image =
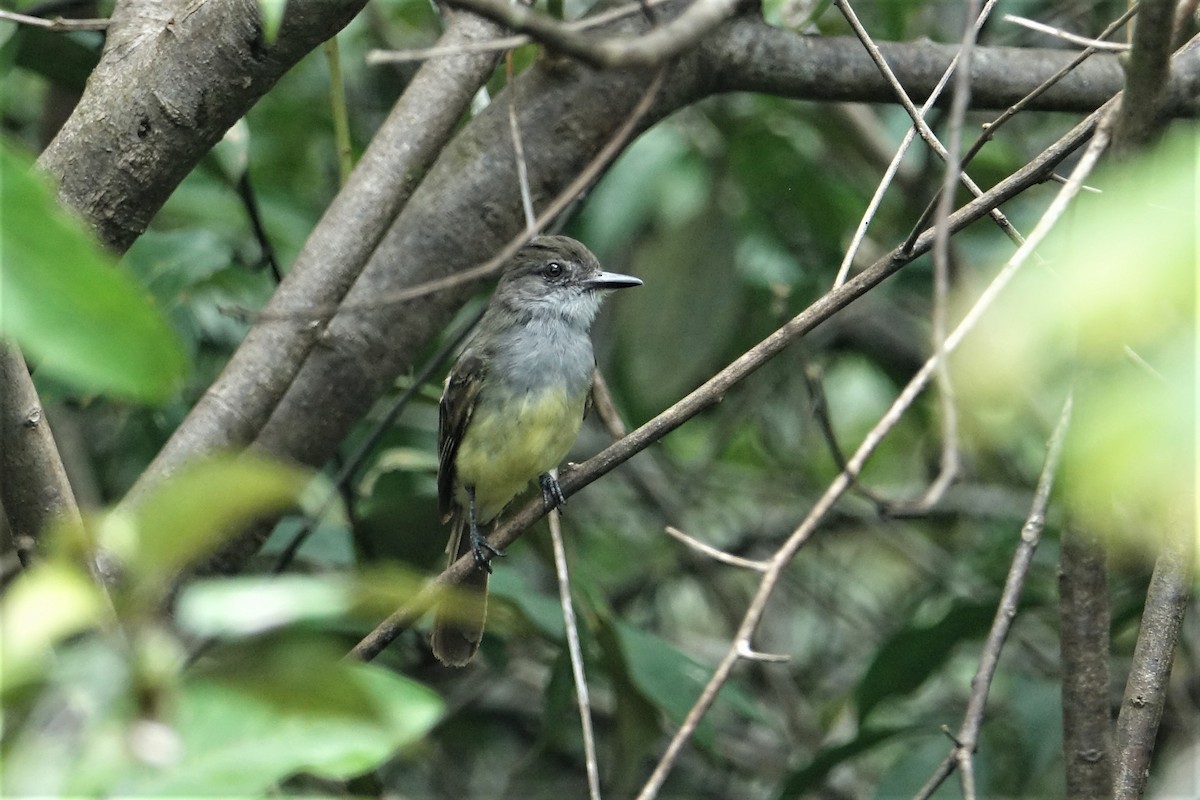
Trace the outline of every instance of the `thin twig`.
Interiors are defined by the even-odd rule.
[[[895,155],[889,164],[866,209],[843,259],[834,282],[835,288],[845,282],[868,228],[882,201],[883,196],[894,179],[904,156],[907,152],[917,133],[916,125],[908,129]],[[935,104],[955,71],[961,55],[961,51],[956,53],[920,110],[920,114],[923,118]],[[988,0],[975,22],[976,32],[981,29],[998,0]]]
[[[558,509],[551,509],[548,518],[566,637],[579,710],[590,800],[600,800],[599,774],[594,732],[592,723],[590,702],[576,616],[574,612],[566,554]]]
[[[834,4],[838,7],[893,90],[898,100],[913,121],[920,136],[941,159],[947,160],[947,152],[926,122],[922,114],[915,106],[869,34],[865,29],[847,0],[834,0]],[[1003,213],[994,208],[989,214],[1004,233],[1016,244],[1021,244],[1021,238]],[[982,189],[965,173],[960,170],[957,174],[961,176],[961,181],[975,197],[980,197],[983,193]]]
[[[79,31],[104,31],[110,26],[110,20],[106,18],[76,19],[57,17],[47,19],[41,17],[31,16],[11,11],[0,9],[0,20],[5,20],[33,27],[37,27],[54,32]]]
[[[340,186],[345,186],[353,169],[353,157],[344,80],[340,62],[340,50],[336,34],[326,41],[322,47],[326,60],[330,84],[329,91]]]
[[[839,471],[846,471],[846,458],[837,438],[829,412],[829,406],[825,392],[821,370],[813,363],[805,366],[801,373],[812,402],[813,416],[830,452],[830,456]],[[881,515],[891,512],[891,503],[865,484],[856,476],[854,480],[854,489],[873,504]]]
[[[851,476],[858,474],[870,456],[926,386],[935,371],[936,357],[929,359],[905,387],[878,423],[867,435],[848,463],[848,469],[839,474],[816,502],[809,514],[772,558],[771,567],[763,576],[730,647],[688,713],[638,796],[638,800],[650,800],[655,797],[678,758],[684,745],[691,737],[740,658],[739,650],[750,642],[778,580],[797,552],[810,538],[820,521],[852,483]],[[1110,140],[1106,131],[1100,131],[1075,167],[1070,180],[1055,197],[1029,236],[980,295],[945,341],[946,353],[953,352],[992,304],[998,295],[1024,265],[1035,248],[1056,225]],[[1102,108],[1106,112],[1113,106],[1111,102]]]
[[[1063,405],[1058,421],[1049,441],[1029,514],[1023,525],[993,622],[981,652],[980,661],[971,683],[971,692],[962,725],[954,737],[955,745],[928,781],[915,796],[913,800],[927,800],[956,767],[969,766],[979,740],[987,699],[1003,647],[1017,613],[1021,592],[1045,526],[1047,509],[1060,462],[1073,407],[1073,396],[1069,393]]]
[[[969,0],[967,6],[967,20],[960,49],[961,60],[955,76],[955,84],[951,102],[945,172],[934,222],[935,238],[932,254],[933,268],[933,304],[931,316],[933,354],[937,357],[936,381],[941,415],[942,443],[939,474],[917,504],[919,509],[926,510],[938,502],[959,473],[958,413],[954,389],[944,348],[948,313],[950,281],[949,231],[947,221],[952,210],[954,192],[961,171],[960,154],[964,121],[970,98],[972,55],[976,40],[976,20],[978,16],[978,0]]]
[[[1061,29],[1023,17],[1011,14],[1005,14],[1001,19],[1038,32],[1047,34],[1062,40],[1096,50],[1115,52],[1127,52],[1130,48],[1129,44],[1109,42],[1077,35]]]
[[[519,189],[526,223],[527,233],[532,237],[536,232],[536,216],[530,191],[527,164],[524,153],[517,110],[517,86],[514,81],[513,54],[510,50],[505,57],[505,66],[506,84],[508,88],[508,100],[507,109],[516,165]]]
[[[997,130],[1085,61],[1097,52],[1096,48],[1089,47],[1078,54],[1074,59],[1044,81],[993,120],[983,126],[983,131],[962,158],[961,168],[965,168],[988,142],[995,136]],[[925,228],[934,212],[938,198],[934,198],[929,204],[912,230],[905,245],[906,249]],[[1138,11],[1137,4],[1131,6],[1101,32],[1098,38],[1105,39],[1126,24]],[[1064,185],[1067,179],[1052,173],[1050,178]],[[1089,187],[1082,187],[1086,191],[1096,191]]]
[[[664,530],[672,537],[703,554],[722,563],[759,572],[765,572],[769,567],[769,562],[752,560],[731,554],[707,544],[687,534],[676,527],[668,525]]]
[[[607,382],[597,366],[593,373],[592,394],[592,406],[605,429],[614,441],[618,440],[627,434],[627,429],[616,407],[615,402]]]

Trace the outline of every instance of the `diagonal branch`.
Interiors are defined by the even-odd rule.
[[[1145,792],[1151,759],[1166,699],[1168,683],[1194,578],[1195,534],[1194,522],[1184,513],[1178,515],[1177,528],[1168,532],[1168,537],[1156,562],[1147,594],[1139,633],[1117,723],[1116,738],[1116,757],[1113,796],[1118,800],[1138,800]]]

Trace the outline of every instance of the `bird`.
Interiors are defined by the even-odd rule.
[[[589,406],[595,363],[590,328],[604,296],[611,290],[643,284],[637,277],[604,271],[594,254],[580,242],[567,236],[535,236],[506,263],[497,286],[477,326],[447,375],[439,408],[438,445],[438,491],[440,519],[452,529],[447,548],[450,564],[471,551],[476,566],[453,597],[443,601],[436,611],[430,642],[434,657],[447,666],[466,666],[479,650],[486,614],[486,596],[491,556],[504,554],[485,539],[507,505],[537,478],[547,509],[560,507],[566,500],[554,474],[577,436]]]

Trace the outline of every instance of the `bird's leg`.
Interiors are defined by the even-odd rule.
[[[468,485],[466,489],[469,500],[468,518],[469,522],[469,533],[473,556],[477,567],[491,574],[492,570],[489,559],[494,556],[502,557],[506,555],[504,551],[488,543],[485,537],[481,535],[478,529],[474,486]]]
[[[565,506],[566,502],[565,496],[559,484],[555,475],[550,471],[539,476],[539,483],[542,493],[544,507],[547,511]]]

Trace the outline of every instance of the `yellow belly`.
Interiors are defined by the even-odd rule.
[[[585,397],[572,398],[562,391],[548,391],[535,396],[528,395],[499,403],[481,403],[475,410],[457,454],[456,463],[458,500],[463,507],[467,507],[466,485],[475,486],[477,515],[481,522],[491,521],[530,481],[560,464],[577,436],[582,420]]]

